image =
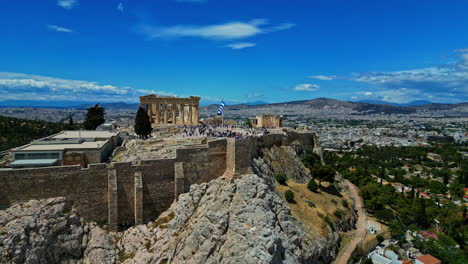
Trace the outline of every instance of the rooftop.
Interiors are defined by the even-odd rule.
[[[87,142],[85,141],[80,143],[74,144],[50,144],[32,145],[28,145],[21,147],[20,147],[15,150],[22,151],[52,151],[68,149],[87,149],[100,148],[104,145],[105,141]]]
[[[113,136],[117,135],[117,132],[103,131],[89,131],[85,130],[87,131],[63,131],[58,134],[54,135],[48,138],[54,138],[58,139],[71,138],[75,139],[80,138],[109,138]]]
[[[419,257],[416,259],[425,264],[438,264],[442,262],[440,260],[436,258],[431,255],[424,255]]]

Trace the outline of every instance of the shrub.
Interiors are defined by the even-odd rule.
[[[334,211],[334,215],[338,218],[342,218],[345,214],[343,210],[337,209]]]
[[[343,207],[348,208],[349,206],[349,204],[347,200],[346,199],[342,199],[342,203]]]
[[[315,203],[311,201],[307,201],[307,202],[310,207],[316,208],[316,204]]]
[[[288,203],[293,203],[295,202],[294,198],[294,194],[291,190],[287,190],[285,193],[285,198]]]
[[[314,179],[311,179],[308,183],[307,187],[310,191],[315,192],[316,192],[318,188],[318,184],[316,183]]]
[[[383,242],[384,241],[384,237],[381,235],[377,235],[376,238],[379,244]]]
[[[282,174],[276,174],[275,177],[276,181],[280,184],[282,185],[286,185],[287,178],[286,175]]]
[[[337,201],[334,199],[332,199],[331,202],[335,205],[337,205]]]
[[[335,225],[333,221],[327,216],[324,216],[323,218],[324,220],[330,227],[334,232],[335,229]]]

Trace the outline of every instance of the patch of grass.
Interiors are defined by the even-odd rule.
[[[155,228],[159,227],[162,228],[167,228],[167,226],[165,224],[172,220],[175,216],[175,214],[174,212],[170,212],[168,215],[159,217],[154,223],[153,221],[152,227]]]
[[[330,227],[334,232],[335,229],[335,224],[328,216],[324,216],[323,219]]]
[[[348,208],[349,206],[349,204],[347,200],[346,199],[342,199],[342,203],[343,207]]]
[[[307,232],[310,236],[315,237],[319,234],[323,236],[327,236],[330,230],[322,218],[326,215],[331,218],[335,218],[333,212],[337,209],[347,210],[341,206],[341,201],[335,196],[325,192],[311,192],[307,187],[307,183],[303,184],[289,180],[287,186],[282,185],[278,185],[275,187],[282,195],[283,199],[285,199],[284,194],[288,189],[294,192],[294,196],[295,203],[289,203],[287,204],[291,210],[291,214],[298,220],[300,221],[308,227]],[[338,205],[335,205],[331,200],[336,199]],[[329,183],[325,183],[326,186]],[[312,204],[308,203],[312,201]],[[315,204],[315,207],[311,206]]]
[[[336,209],[333,214],[338,218],[340,219],[341,218],[345,215],[345,212],[344,211],[340,209]]]
[[[315,208],[316,208],[316,204],[315,203],[311,201],[307,201],[307,203],[310,207]]]
[[[145,242],[145,248],[148,250],[146,251],[150,251],[151,246],[151,242],[152,241],[148,240]]]
[[[120,251],[118,255],[118,256],[119,263],[121,263],[127,260],[128,259],[132,259],[135,255],[135,253],[129,253],[127,255],[124,251]]]

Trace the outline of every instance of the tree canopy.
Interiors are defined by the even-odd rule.
[[[138,110],[135,118],[135,122],[134,126],[135,132],[141,139],[147,139],[151,133],[152,132],[152,128],[151,123],[147,114],[144,108],[140,106]]]
[[[96,130],[97,127],[105,122],[104,116],[105,114],[105,109],[98,104],[97,104],[93,106],[89,108],[88,108],[85,121],[84,126],[86,130]]]

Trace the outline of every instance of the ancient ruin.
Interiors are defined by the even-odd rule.
[[[265,114],[263,115],[258,115],[254,118],[251,118],[250,121],[252,127],[260,128],[264,127],[273,128],[277,128],[282,127],[282,116],[278,115]]]
[[[189,191],[191,185],[209,182],[221,176],[229,182],[242,175],[252,173],[252,160],[260,154],[260,149],[278,146],[291,146],[305,150],[316,151],[316,138],[314,133],[300,133],[293,131],[283,131],[282,133],[265,135],[238,140],[231,138],[214,138],[208,141],[202,139],[198,144],[181,145],[175,149],[175,155],[170,158],[165,158],[149,160],[140,160],[136,162],[114,162],[110,164],[90,164],[87,169],[77,165],[40,168],[16,169],[6,169],[0,170],[0,179],[3,183],[0,187],[0,209],[8,208],[11,204],[26,202],[32,199],[45,199],[55,197],[65,197],[73,203],[78,213],[87,221],[95,221],[99,223],[107,223],[110,230],[118,230],[118,226],[128,226],[144,223],[155,219],[163,212],[168,209],[174,200],[182,193]]]
[[[182,125],[198,125],[199,121],[199,105],[200,97],[192,96],[188,98],[165,97],[154,94],[143,96],[140,97],[140,103],[146,110],[150,119],[150,121],[155,126]]]

